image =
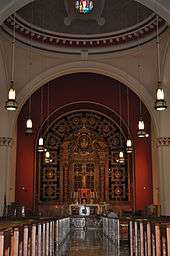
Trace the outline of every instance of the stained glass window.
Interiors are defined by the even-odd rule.
[[[76,0],[75,6],[77,11],[80,13],[82,13],[87,14],[92,12],[94,4],[93,5],[93,0]]]

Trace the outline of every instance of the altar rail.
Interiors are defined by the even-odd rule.
[[[130,249],[130,256],[170,256],[170,219],[158,219],[160,218],[154,219],[132,218],[130,219],[129,220],[129,227]]]
[[[70,231],[70,218],[66,217],[66,218],[57,219],[53,218],[54,219],[48,219],[28,220],[25,225],[26,220],[22,220],[23,224],[18,224],[12,223],[10,224],[14,226],[11,228],[1,229],[0,234],[0,256],[41,256],[53,256],[56,251],[66,238]]]

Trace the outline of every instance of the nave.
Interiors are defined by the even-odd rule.
[[[67,216],[68,217],[45,218],[39,217],[14,219],[1,219],[0,224],[0,256],[82,256],[148,256],[170,256],[170,218],[146,218],[138,217],[116,218],[100,216],[91,217]]]
[[[128,242],[126,241],[122,242],[119,246],[119,243],[111,241],[102,234],[100,230],[96,229],[92,229],[84,230],[79,229],[71,232],[66,241],[61,247],[60,250],[57,251],[56,256],[87,256],[85,255],[92,256],[127,256],[129,255],[129,251]]]

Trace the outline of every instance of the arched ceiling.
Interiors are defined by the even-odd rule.
[[[59,1],[53,0],[37,0],[32,4],[30,4],[19,10],[17,14],[22,18],[22,22],[26,21],[43,30],[47,30],[56,33],[70,34],[74,34],[78,36],[88,35],[88,36],[96,34],[99,35],[106,33],[111,33],[136,26],[137,23],[143,22],[151,16],[152,11],[134,1],[130,0],[102,0],[94,1],[95,6],[94,7],[92,14],[81,14],[79,15],[75,8],[75,1],[71,0],[57,0]],[[103,18],[103,23],[105,24],[100,24],[100,18]],[[100,1],[101,2],[103,6],[100,5]],[[67,24],[68,21],[71,24]]]
[[[157,13],[163,18],[170,24],[170,1],[168,0],[135,0],[142,4],[146,6],[150,9]],[[9,16],[14,12],[17,10],[18,10],[27,4],[33,1],[31,0],[1,0],[0,3],[0,23],[1,23]]]
[[[133,0],[102,0],[94,1],[94,8],[92,14],[79,14],[75,8],[75,1],[71,0],[48,0],[35,0],[34,2],[27,5],[18,11],[16,17],[16,25],[17,39],[27,44],[31,43],[34,47],[46,49],[52,51],[65,51],[70,50],[78,51],[83,48],[87,49],[92,52],[94,51],[100,53],[113,51],[117,51],[134,47],[140,42],[142,44],[151,40],[155,37],[156,25],[156,16],[151,10]],[[13,16],[9,16],[2,26],[4,30],[10,34],[12,34],[13,26]],[[167,25],[163,18],[159,18],[160,33],[166,29]]]

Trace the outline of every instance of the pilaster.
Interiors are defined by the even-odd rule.
[[[0,173],[0,215],[4,214],[3,213],[4,206],[4,202],[6,204],[8,200],[10,189],[10,184],[9,165],[9,154],[11,149],[12,139],[9,137],[0,137],[0,166],[1,164]]]
[[[169,201],[170,195],[170,191],[169,187],[170,181],[170,137],[161,137],[157,139],[158,152],[159,156],[159,167],[160,173],[159,171],[160,179],[160,188],[161,214],[164,215],[170,215],[170,199]]]

